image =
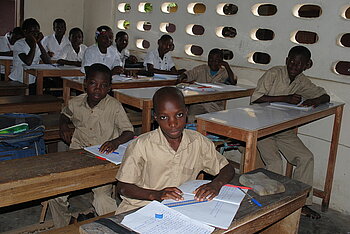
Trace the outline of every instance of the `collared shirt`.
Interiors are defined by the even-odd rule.
[[[13,45],[11,45],[8,39],[7,35],[3,36],[0,36],[0,52],[8,52],[13,50]]]
[[[176,187],[187,181],[195,179],[201,170],[213,175],[217,175],[223,167],[227,165],[228,163],[224,156],[217,152],[213,143],[201,134],[195,131],[185,129],[178,150],[174,151],[166,139],[160,128],[144,134],[130,144],[126,151],[121,165],[116,176],[117,180],[127,183],[134,184],[141,188],[159,190],[169,187]],[[145,201],[123,197],[123,201],[117,209],[117,214],[125,211],[143,206],[149,203],[149,201]]]
[[[67,36],[64,35],[62,39],[60,45],[58,42],[54,34],[51,35],[45,36],[42,41],[42,44],[46,51],[49,52],[49,51],[54,53],[53,57],[52,58],[53,60],[57,60],[62,58],[61,54],[62,50],[66,45],[70,44],[70,42]]]
[[[26,41],[25,42],[25,38],[22,38],[17,41],[14,46],[13,53],[13,65],[12,70],[9,76],[11,80],[18,81],[23,83],[23,65],[27,65],[20,59],[19,54],[25,53],[24,54],[28,55],[30,48]],[[41,52],[37,44],[36,43],[35,54],[32,63],[33,64],[39,64],[40,60]],[[35,76],[29,75],[29,84],[35,83]]]
[[[123,131],[133,131],[133,127],[124,110],[120,102],[116,99],[108,95],[97,104],[94,108],[90,108],[87,102],[87,94],[85,93],[71,99],[66,107],[62,110],[62,114],[66,115],[72,122],[75,128],[71,143],[70,148],[74,149],[78,149],[89,146],[101,144],[105,143],[105,142],[116,138],[120,136]]]
[[[155,69],[170,71],[172,67],[176,66],[175,65],[172,59],[170,52],[166,53],[163,58],[162,60],[159,55],[158,49],[154,49],[156,50],[149,51],[146,55],[144,59],[144,66],[147,67],[147,64],[152,64]]]
[[[310,79],[302,73],[300,74],[290,83],[290,80],[286,66],[276,66],[265,72],[265,74],[258,80],[257,86],[254,92],[251,97],[251,102],[253,102],[265,95],[272,96],[276,96],[296,94],[301,95],[305,100],[315,98],[327,93],[324,89],[312,83]]]
[[[61,59],[67,60],[70,61],[82,61],[85,51],[87,48],[87,46],[83,44],[82,44],[78,47],[80,48],[78,53],[76,53],[76,52],[71,44],[72,43],[68,43],[62,50],[61,55]]]
[[[123,49],[120,53],[116,47],[117,56],[118,54],[119,58],[120,62],[121,60],[121,64],[120,66],[124,67],[125,63],[125,62],[130,55],[130,54],[129,50],[125,48],[126,49]]]
[[[115,47],[110,45],[107,49],[107,53],[105,54],[101,53],[99,49],[97,44],[96,44],[87,48],[84,55],[82,62],[82,65],[81,72],[85,73],[85,66],[90,66],[95,63],[100,63],[105,65],[111,69],[111,71],[114,67],[118,66],[121,66],[121,62],[118,55],[117,56],[117,51]]]
[[[223,83],[227,80],[228,76],[228,74],[225,68],[221,67],[220,68],[217,72],[216,74],[212,75],[210,69],[210,68],[207,64],[204,64],[197,66],[192,69],[185,72],[187,76],[187,81],[191,82],[194,81],[206,83]]]

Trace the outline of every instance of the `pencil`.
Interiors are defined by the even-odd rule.
[[[262,206],[259,202],[246,192],[239,187],[237,187],[238,189],[248,196],[251,200],[252,201],[257,205],[257,206],[262,207]]]

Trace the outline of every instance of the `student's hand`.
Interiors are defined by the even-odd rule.
[[[63,59],[60,59],[55,62],[60,65],[65,65],[65,63]]]
[[[132,55],[130,55],[127,60],[128,60],[129,63],[134,64],[138,62],[138,60],[136,56]]]
[[[54,55],[54,52],[48,51],[47,54],[51,57],[55,56]]]
[[[177,70],[178,74],[184,74],[182,73],[186,72],[186,69],[179,69],[181,70]]]
[[[314,98],[316,99],[308,99],[304,101],[301,105],[302,106],[307,106],[305,107],[311,106],[315,107],[321,104],[322,103],[320,103],[318,98]]]
[[[31,35],[27,35],[25,40],[26,40],[27,43],[30,48],[35,48],[36,44],[36,40],[34,36]]]
[[[119,145],[120,144],[113,140],[105,142],[102,146],[101,146],[99,151],[102,153],[109,154],[113,152],[117,149]]]
[[[59,130],[59,134],[63,141],[67,143],[69,145],[71,143],[71,139],[74,132],[74,129],[67,127],[69,126],[61,125]]]
[[[36,38],[37,43],[40,42],[41,42],[41,41],[44,37],[42,33],[43,32],[39,32]]]
[[[222,186],[220,184],[213,182],[212,182],[202,185],[199,187],[194,191],[195,195],[195,199],[199,201],[211,200],[218,195]]]
[[[124,71],[123,67],[119,66],[117,66],[113,68],[112,73],[115,74],[120,74],[124,73]]]
[[[220,63],[220,67],[221,66],[225,68],[230,67],[228,63],[225,61],[221,61]]]
[[[299,104],[302,100],[302,96],[297,94],[293,94],[291,95],[287,95],[286,98],[286,102],[292,104]]]
[[[183,200],[182,194],[183,196],[183,194],[181,190],[175,187],[168,187],[156,192],[157,193],[155,199],[153,200],[163,201],[161,200],[172,199],[178,201]]]

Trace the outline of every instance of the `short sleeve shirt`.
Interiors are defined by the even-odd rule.
[[[107,53],[105,54],[101,53],[97,45],[98,44],[96,44],[87,48],[85,52],[83,57],[82,64],[81,72],[85,73],[85,68],[86,66],[90,66],[95,63],[100,63],[105,65],[111,69],[111,71],[114,67],[118,66],[121,66],[121,62],[118,55],[117,56],[117,51],[115,47],[111,46],[107,48]]]
[[[147,67],[147,64],[152,64],[155,69],[170,71],[172,67],[176,66],[175,65],[169,52],[164,55],[163,59],[161,59],[159,55],[158,48],[147,53],[144,59],[144,66]]]
[[[228,77],[228,73],[227,73],[226,69],[221,67],[218,71],[213,77],[210,72],[210,68],[207,64],[203,64],[195,67],[192,69],[185,72],[187,76],[187,81],[191,82],[194,81],[206,83],[224,83]]]
[[[228,164],[227,160],[222,155],[217,152],[213,143],[208,139],[199,133],[195,131],[184,129],[183,136],[180,145],[177,151],[173,150],[163,134],[160,128],[142,135],[129,145],[126,151],[121,165],[118,171],[117,180],[127,183],[134,184],[142,188],[160,190],[166,187],[176,187],[187,181],[195,179],[201,170],[213,175],[217,175],[224,166]],[[144,201],[123,197],[123,201],[117,209],[117,213],[119,213],[146,205],[150,201]]]
[[[258,80],[257,86],[251,98],[251,102],[253,102],[265,95],[272,96],[277,96],[295,94],[301,95],[305,99],[309,99],[316,98],[327,93],[324,89],[312,83],[310,79],[302,73],[300,74],[290,83],[288,72],[286,66],[276,66],[266,71],[264,75]]]
[[[121,63],[122,64],[118,65],[124,67],[125,63],[125,62],[130,55],[130,54],[129,50],[125,48],[126,49],[123,49],[120,53],[117,49],[116,47],[117,56],[118,55],[119,57],[119,61],[120,59]]]
[[[120,102],[116,99],[108,95],[97,104],[94,108],[90,108],[87,102],[87,94],[82,94],[71,99],[66,107],[62,110],[62,114],[68,117],[72,122],[75,128],[71,143],[70,148],[74,149],[78,149],[89,146],[101,144],[105,143],[105,142],[116,138],[120,136],[123,131],[133,131],[133,127],[128,118]]]
[[[54,53],[52,59],[57,60],[62,58],[61,52],[66,45],[70,44],[70,42],[67,36],[64,35],[61,41],[61,43],[58,43],[57,38],[56,40],[55,34],[53,34],[51,35],[45,36],[42,41],[42,44],[46,51],[49,52],[49,51]]]
[[[14,46],[13,53],[13,65],[12,70],[9,76],[11,80],[13,80],[18,81],[23,83],[23,65],[25,65],[25,63],[20,59],[19,54],[23,53],[27,55],[29,53],[30,49],[30,48],[23,37],[17,41]],[[36,45],[34,58],[33,59],[32,64],[39,64],[40,60],[41,52],[38,46],[39,45]],[[30,84],[35,83],[35,77],[31,75],[29,77],[29,82]]]
[[[69,42],[62,50],[61,55],[61,59],[67,60],[70,61],[82,61],[85,51],[87,48],[87,46],[82,44],[79,46],[80,48],[78,53],[74,50],[72,45]]]

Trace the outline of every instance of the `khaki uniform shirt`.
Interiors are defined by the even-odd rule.
[[[226,69],[221,67],[217,73],[213,76],[212,76],[210,72],[210,67],[206,64],[201,65],[197,66],[190,70],[185,72],[187,76],[187,81],[190,82],[194,81],[198,82],[209,83],[213,83],[217,82],[220,83],[224,83],[228,77],[228,73],[227,73]]]
[[[89,146],[101,144],[105,143],[105,142],[116,138],[120,136],[123,131],[133,131],[133,127],[124,110],[120,102],[116,99],[108,95],[97,104],[94,108],[90,108],[87,102],[87,94],[82,94],[68,101],[68,105],[62,110],[62,114],[66,115],[72,122],[75,128],[70,147],[72,149],[78,149]]]
[[[317,86],[311,82],[309,78],[302,73],[300,74],[290,83],[288,72],[286,66],[276,66],[266,71],[264,75],[259,79],[257,86],[251,98],[251,102],[255,101],[264,95],[273,96],[277,96],[295,94],[301,95],[305,100],[319,97],[327,92],[321,87]]]
[[[162,132],[160,128],[142,135],[129,145],[124,156],[123,161],[119,169],[116,177],[118,181],[137,185],[139,187],[147,189],[160,190],[169,187],[176,187],[187,181],[195,179],[201,170],[213,175],[217,175],[224,166],[228,164],[227,160],[222,155],[217,152],[213,143],[208,139],[199,133],[195,131],[184,129],[183,136],[179,147],[176,152],[172,149]],[[116,213],[120,213],[146,205],[150,202],[149,201],[139,200],[123,197],[123,201],[117,209]]]

